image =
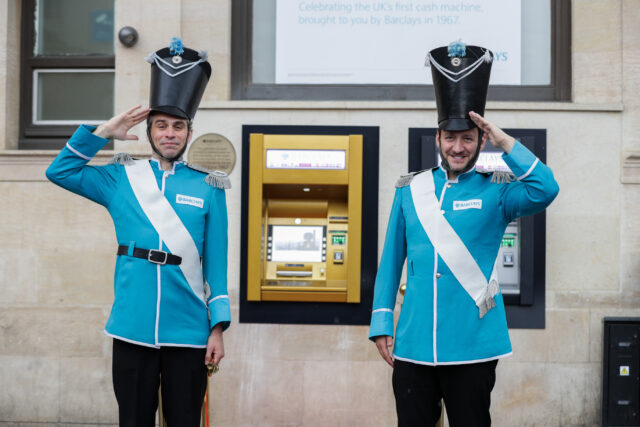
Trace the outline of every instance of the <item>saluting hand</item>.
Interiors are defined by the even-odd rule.
[[[505,153],[509,154],[515,142],[515,139],[507,134],[494,124],[484,118],[480,115],[472,111],[469,114],[470,117],[478,127],[480,129],[484,132],[483,137],[483,143],[488,139],[491,144],[502,149]]]
[[[106,122],[98,126],[93,133],[98,136],[108,139],[129,140],[138,140],[137,135],[128,134],[129,130],[133,127],[146,119],[150,111],[150,108],[141,108],[140,104],[118,115],[113,117]]]

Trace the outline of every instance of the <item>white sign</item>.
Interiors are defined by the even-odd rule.
[[[276,0],[276,84],[431,84],[431,70],[424,66],[426,54],[431,50],[458,40],[470,45],[486,47],[495,54],[490,84],[519,85],[521,80],[521,0],[416,0],[394,1],[366,0]]]
[[[489,152],[485,151],[480,153],[476,165],[476,170],[479,172],[511,172],[510,168],[507,165],[502,156],[502,152]]]
[[[346,167],[346,152],[343,150],[296,150],[274,149],[267,149],[266,158],[266,167],[269,169],[314,169],[337,170],[344,170]]]
[[[496,172],[512,172],[502,157],[502,152],[484,151],[480,151],[477,161],[475,165],[478,172],[483,172],[487,173]],[[441,163],[441,158],[439,152],[437,156],[438,165],[442,164]]]

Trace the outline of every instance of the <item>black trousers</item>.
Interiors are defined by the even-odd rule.
[[[113,362],[112,367],[114,391],[119,408],[119,416],[120,426],[144,427],[155,425],[155,415],[158,405],[158,385],[162,385],[162,404],[164,416],[169,427],[178,426],[200,426],[201,411],[207,384],[206,366],[204,364],[205,349],[178,347],[163,347],[159,349],[137,345],[113,339]]]
[[[450,427],[491,426],[490,411],[490,394],[495,384],[497,360],[473,364],[428,366],[395,360],[392,379],[399,427],[434,426],[441,414],[440,399],[444,400]]]

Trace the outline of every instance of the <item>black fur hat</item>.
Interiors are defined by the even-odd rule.
[[[459,131],[475,128],[475,124],[469,117],[469,112],[474,111],[480,115],[484,114],[493,56],[492,52],[485,48],[477,46],[467,46],[459,42],[455,42],[447,46],[437,48],[429,52],[425,65],[431,67],[432,76],[438,112],[438,126],[440,130]]]
[[[170,46],[159,50],[145,58],[151,64],[151,81],[149,106],[151,110],[161,112],[190,120],[194,118],[207,84],[211,75],[211,67],[207,60],[207,55],[205,51],[198,52],[183,46],[180,39],[174,38]]]

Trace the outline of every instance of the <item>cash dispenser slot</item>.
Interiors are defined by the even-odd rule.
[[[278,265],[276,271],[276,275],[280,277],[312,277],[313,273],[311,266],[301,266],[286,264],[282,265]]]

